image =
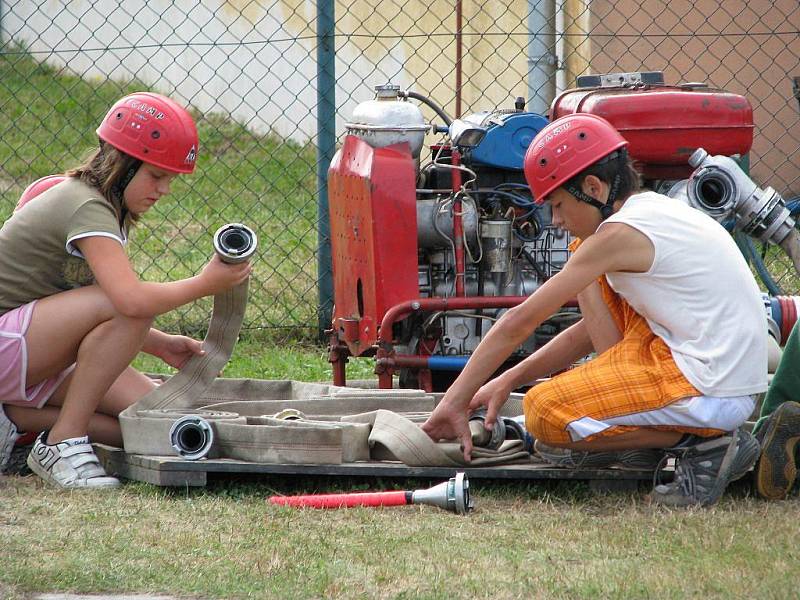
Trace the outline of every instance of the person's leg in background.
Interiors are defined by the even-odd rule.
[[[784,347],[782,356],[762,405],[759,419],[754,428],[754,433],[762,447],[761,456],[755,472],[757,492],[765,499],[783,499],[789,494],[795,482],[797,470],[797,447],[800,440],[800,328],[796,322]]]

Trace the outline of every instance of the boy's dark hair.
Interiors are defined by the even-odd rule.
[[[634,167],[626,148],[621,148],[574,176],[565,187],[570,186],[580,190],[585,178],[590,175],[594,175],[604,182],[609,185],[614,200],[624,200],[641,189],[641,175]]]
[[[76,178],[86,184],[99,190],[105,199],[113,206],[121,224],[127,228],[133,225],[140,218],[126,209],[123,202],[123,192],[141,165],[141,161],[125,153],[106,143],[101,140],[99,148],[91,152],[82,164],[66,172],[66,176]]]

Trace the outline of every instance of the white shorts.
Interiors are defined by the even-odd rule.
[[[705,429],[717,429],[725,432],[734,430],[743,424],[752,413],[756,402],[752,395],[722,398],[707,396],[700,396],[680,399],[660,409],[608,418],[601,421],[586,416],[569,424],[567,428],[573,441],[578,441],[599,433],[612,426],[675,426]]]

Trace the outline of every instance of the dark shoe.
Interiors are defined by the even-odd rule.
[[[795,481],[797,470],[795,456],[795,452],[800,436],[800,403],[788,401],[782,404],[777,408],[762,427],[763,432],[761,457],[756,468],[756,485],[758,493],[762,498],[773,500],[784,499],[790,491]]]
[[[599,469],[617,467],[639,470],[655,470],[664,456],[664,451],[655,449],[639,449],[620,451],[597,452],[581,451],[547,446],[536,439],[534,446],[536,453],[546,462],[556,466],[575,469]]]
[[[0,470],[0,474],[7,475],[26,476],[32,474],[31,470],[28,466],[26,460],[34,444],[37,434],[33,432],[20,434],[12,448],[5,466]]]
[[[653,493],[653,501],[659,504],[678,507],[697,506],[711,506],[717,502],[729,483],[741,478],[752,468],[759,456],[760,448],[758,441],[749,432],[739,429],[730,434],[710,439],[686,448],[671,449],[667,451],[676,456],[675,478],[671,484],[655,485]]]
[[[6,415],[1,403],[0,406],[0,474],[11,474],[10,468],[13,467],[12,463],[13,453],[20,435],[15,425]]]

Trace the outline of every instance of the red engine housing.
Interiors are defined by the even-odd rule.
[[[372,347],[378,340],[378,327],[387,310],[392,306],[419,297],[417,243],[416,193],[416,169],[409,147],[406,143],[375,149],[354,135],[347,135],[341,149],[335,154],[328,172],[328,185],[332,262],[335,304],[333,318],[333,326],[339,339],[344,342],[353,356],[358,356]]]
[[[629,153],[646,179],[686,179],[693,170],[688,163],[688,157],[700,146],[712,155],[746,155],[753,143],[753,111],[749,102],[744,96],[720,90],[687,86],[660,86],[578,88],[565,91],[554,100],[550,113],[551,120],[573,113],[590,113],[603,117],[616,127],[629,142]]]

